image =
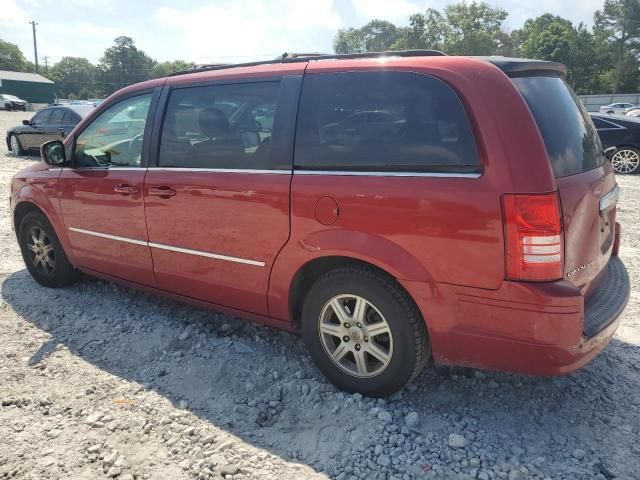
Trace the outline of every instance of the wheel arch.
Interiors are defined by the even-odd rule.
[[[398,278],[387,269],[374,263],[353,256],[341,255],[327,255],[314,258],[301,265],[295,273],[290,283],[288,295],[289,318],[296,329],[300,328],[302,306],[307,294],[315,282],[322,276],[331,271],[341,267],[353,265],[360,266],[374,270],[386,276],[396,284],[417,307],[415,300],[398,279]]]
[[[24,188],[21,197],[13,208],[13,222],[16,238],[19,242],[19,233],[20,223],[25,216],[31,212],[38,212],[42,214],[51,225],[62,246],[67,257],[72,264],[75,265],[75,260],[72,254],[68,237],[63,223],[56,210],[46,195],[37,189],[30,189],[29,195],[25,195]]]

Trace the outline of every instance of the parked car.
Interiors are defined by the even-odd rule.
[[[5,94],[0,94],[0,109],[8,111],[15,110],[26,111],[27,102],[13,95]]]
[[[636,105],[629,103],[615,103],[600,107],[599,112],[607,114],[624,114],[626,110],[636,107]]]
[[[628,108],[625,112],[625,115],[633,117],[640,117],[640,107],[634,107],[629,109]]]
[[[29,120],[23,120],[23,124],[9,129],[6,134],[6,142],[8,149],[18,156],[30,151],[39,151],[40,145],[49,141],[63,138],[86,116],[96,108],[91,105],[68,105],[63,107],[48,107],[41,110]]]
[[[603,115],[590,114],[596,128],[602,143],[605,149],[613,147],[617,148],[610,156],[611,163],[616,173],[623,174],[632,174],[640,172],[640,120],[632,117],[617,115]]]
[[[313,360],[329,379],[344,390],[372,396],[387,396],[412,381],[429,362],[553,376],[580,368],[594,358],[613,336],[630,293],[628,274],[618,254],[620,230],[616,220],[617,187],[613,167],[606,159],[591,119],[564,80],[566,68],[556,63],[498,57],[447,57],[438,52],[395,52],[380,62],[380,53],[282,59],[239,66],[210,66],[124,88],[105,101],[64,139],[41,146],[43,162],[26,168],[12,179],[11,198],[14,225],[26,267],[37,282],[53,288],[68,285],[79,271],[302,334]],[[381,138],[366,122],[344,121],[360,112],[386,112],[392,125]],[[272,133],[255,135],[256,112],[266,107],[275,110]],[[130,112],[144,121],[113,129]],[[325,125],[354,131],[322,136]]]

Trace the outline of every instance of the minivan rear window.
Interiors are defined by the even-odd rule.
[[[578,174],[601,166],[605,160],[599,138],[591,120],[581,103],[562,78],[551,76],[526,76],[512,79],[531,110],[543,138],[555,177],[559,178]]]

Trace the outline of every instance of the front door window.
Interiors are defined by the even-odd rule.
[[[112,106],[98,116],[76,139],[74,162],[74,167],[87,168],[136,167],[141,166],[143,137],[152,95],[146,94],[127,99]]]

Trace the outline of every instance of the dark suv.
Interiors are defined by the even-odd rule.
[[[607,162],[592,122],[564,80],[566,69],[557,63],[501,58],[448,57],[436,52],[392,52],[387,54],[301,57],[234,66],[210,66],[128,87],[109,97],[63,140],[42,146],[43,162],[23,170],[13,179],[11,196],[14,224],[27,268],[39,283],[57,288],[73,280],[77,270],[302,334],[313,359],[330,380],[343,389],[375,396],[391,394],[413,379],[432,360],[439,363],[547,375],[571,372],[593,359],[612,337],[631,290],[625,267],[617,255],[621,232],[616,222],[617,185],[611,164]],[[260,120],[273,111],[268,129]]]

